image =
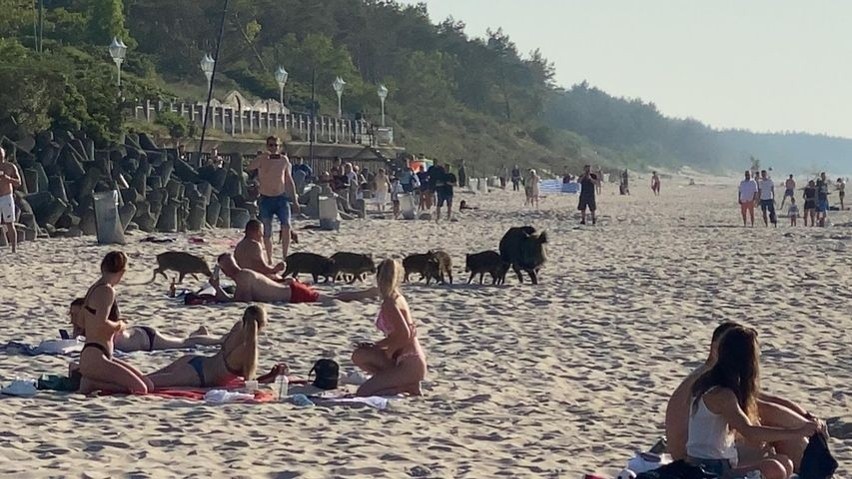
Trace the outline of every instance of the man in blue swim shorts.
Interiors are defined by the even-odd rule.
[[[296,189],[292,174],[290,161],[286,155],[279,152],[283,144],[276,136],[270,136],[267,140],[266,145],[268,151],[259,155],[248,167],[249,171],[257,170],[260,196],[258,203],[259,209],[259,218],[264,226],[264,243],[268,261],[273,262],[271,237],[273,217],[277,216],[281,225],[282,261],[286,261],[291,239],[291,210],[296,213],[300,211]]]

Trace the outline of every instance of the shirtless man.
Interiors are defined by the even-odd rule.
[[[669,452],[675,460],[686,458],[686,447],[688,436],[688,425],[692,402],[692,387],[695,381],[714,364],[717,358],[717,349],[719,341],[726,331],[738,325],[733,322],[724,322],[713,331],[709,356],[704,364],[691,373],[675,390],[668,402],[665,415],[666,438]],[[796,404],[788,400],[761,393],[758,403],[758,410],[761,424],[765,426],[784,428],[792,428],[799,427],[816,418]],[[807,442],[800,441],[773,443],[776,453],[786,455],[794,462],[795,470],[798,470]],[[763,447],[749,444],[738,444],[741,461],[745,462],[747,455],[755,454],[762,455]]]
[[[792,174],[790,174],[788,178],[785,182],[785,190],[784,197],[782,200],[781,207],[782,211],[787,198],[794,198],[795,193],[796,183]]]
[[[251,270],[240,268],[231,254],[226,253],[219,256],[217,262],[223,273],[237,284],[232,298],[220,288],[219,278],[211,276],[210,283],[216,290],[217,301],[226,302],[287,302],[292,304],[303,303],[317,303],[330,304],[333,300],[346,301],[356,301],[374,298],[378,297],[378,289],[374,287],[363,291],[345,293],[339,293],[333,296],[326,296],[319,293],[308,286],[293,280],[286,280],[282,283],[276,282],[266,276]]]
[[[287,258],[291,237],[291,230],[290,221],[291,211],[298,214],[300,209],[290,162],[286,154],[280,154],[281,142],[276,136],[271,136],[266,140],[267,152],[260,154],[248,167],[249,171],[258,170],[259,195],[259,217],[264,226],[264,241],[267,257],[272,260],[272,243],[271,238],[273,217],[277,216],[281,225],[282,261]]]
[[[16,253],[17,239],[17,233],[14,225],[16,218],[14,195],[13,190],[21,185],[21,178],[17,168],[15,165],[6,161],[6,154],[4,149],[0,146],[0,228],[5,227],[8,241],[11,246],[11,251]]]
[[[236,246],[234,252],[234,258],[236,262],[241,268],[251,270],[266,275],[275,279],[280,279],[277,274],[285,270],[286,266],[284,262],[280,262],[274,266],[269,265],[263,248],[264,228],[263,224],[259,220],[253,219],[246,224],[245,232],[245,236]]]

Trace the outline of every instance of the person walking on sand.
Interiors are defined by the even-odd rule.
[[[792,199],[795,194],[796,183],[792,174],[790,174],[788,178],[785,182],[785,191],[780,208],[781,208],[782,212],[786,201],[788,197]]]
[[[773,181],[769,178],[766,170],[762,170],[759,182],[760,205],[765,226],[768,226],[769,222],[770,222],[777,227],[777,220],[775,208],[775,200],[774,185]]]
[[[449,163],[447,163],[444,168],[440,169],[435,184],[435,190],[437,197],[436,222],[440,221],[441,217],[441,209],[446,202],[447,207],[447,220],[452,222],[452,206],[454,194],[454,188],[457,182],[456,176],[451,173]]]
[[[511,174],[511,178],[513,189],[513,191],[520,191],[520,185],[522,177],[521,175],[521,171],[517,163],[513,168]],[[505,185],[504,188],[505,190]]]
[[[822,172],[816,182],[817,194],[817,219],[820,227],[825,227],[825,222],[829,208],[829,202],[828,197],[829,193],[828,188],[828,181],[826,177],[826,173]]]
[[[795,202],[795,197],[790,199],[791,202],[788,211],[788,216],[790,220],[790,226],[793,227],[797,226],[797,220],[799,213],[798,207]]]
[[[527,194],[527,204],[538,209],[539,207],[540,185],[539,187],[540,178],[535,169],[530,169],[525,182]]]
[[[660,179],[656,171],[654,171],[652,175],[651,187],[652,191],[655,196],[659,196],[660,194],[660,190],[661,186]]]
[[[5,150],[0,146],[0,229],[6,228],[5,232],[13,254],[17,251],[17,233],[15,227],[16,217],[14,189],[21,186],[22,182],[17,166],[7,161]]]
[[[390,188],[390,181],[384,169],[380,168],[374,178],[373,185],[375,193],[375,199],[379,213],[384,213],[388,200],[388,195]]]
[[[816,183],[811,179],[803,191],[803,195],[804,203],[803,207],[804,211],[803,218],[804,216],[804,226],[808,227],[808,219],[810,218],[812,227],[816,225],[817,194]]]
[[[258,171],[259,193],[259,217],[264,227],[264,242],[268,260],[273,261],[271,237],[273,216],[277,216],[281,225],[282,262],[287,259],[291,238],[291,212],[299,213],[300,209],[291,166],[288,157],[280,152],[283,143],[275,136],[269,136],[266,141],[267,151],[260,155],[249,165],[248,171]]]
[[[591,165],[585,165],[583,174],[577,178],[581,186],[578,209],[581,213],[581,225],[586,225],[586,210],[588,209],[591,215],[592,225],[596,224],[596,200],[595,196],[596,190],[596,185],[600,180],[595,173],[591,173]]]
[[[743,223],[743,227],[747,225],[747,214],[750,218],[750,222],[752,227],[754,226],[754,214],[755,204],[758,199],[758,186],[756,182],[752,180],[750,171],[745,171],[745,179],[740,183],[738,191],[738,202],[740,206]]]
[[[837,178],[836,187],[838,193],[840,204],[840,209],[841,211],[845,210],[845,202],[844,204],[845,196],[845,188],[846,184],[842,178]]]
[[[427,366],[425,353],[418,340],[417,329],[409,306],[400,288],[403,280],[404,269],[400,261],[387,259],[380,263],[377,270],[376,281],[382,303],[375,323],[377,328],[385,337],[376,343],[366,342],[357,344],[352,355],[352,363],[373,376],[357,389],[357,396],[391,395],[402,394],[421,395],[420,384],[427,374]]]
[[[604,174],[602,168],[603,167],[598,166],[595,174],[597,175],[598,180],[596,184],[596,191],[597,195],[601,195],[602,193],[602,186],[604,179]]]

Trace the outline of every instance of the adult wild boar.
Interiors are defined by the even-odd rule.
[[[523,283],[522,271],[527,272],[533,284],[538,284],[538,272],[546,260],[545,244],[547,240],[546,232],[537,232],[533,226],[510,228],[501,240],[499,247],[501,259],[512,267],[521,283]]]

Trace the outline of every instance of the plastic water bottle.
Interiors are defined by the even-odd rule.
[[[289,380],[286,374],[281,374],[276,379],[276,383],[278,394],[278,398],[279,402],[283,402],[289,394]]]

